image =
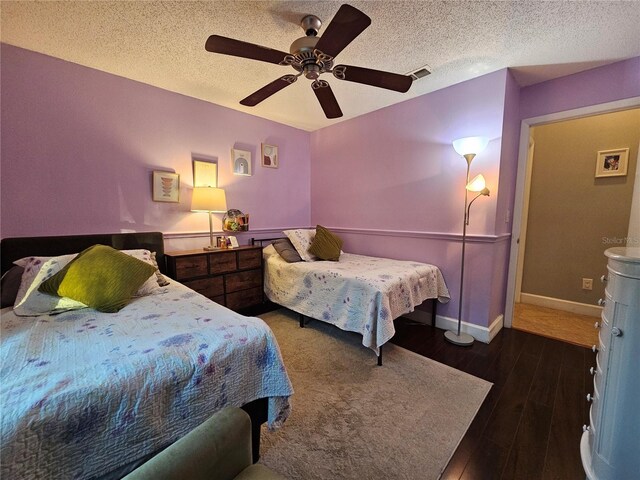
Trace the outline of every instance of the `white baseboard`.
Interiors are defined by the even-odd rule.
[[[568,312],[595,317],[600,318],[602,311],[602,307],[598,306],[548,297],[525,293],[520,293],[520,299],[521,303],[529,304]]]
[[[495,319],[489,327],[484,327],[469,323],[463,321],[461,325],[461,331],[471,335],[477,340],[483,343],[489,343],[503,327],[505,317],[501,314]],[[452,318],[439,315],[436,315],[436,327],[446,330],[457,330],[458,323],[457,319]],[[402,316],[418,322],[431,325],[431,314],[420,310],[415,311]]]

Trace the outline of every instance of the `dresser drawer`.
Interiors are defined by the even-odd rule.
[[[207,275],[207,257],[204,253],[203,255],[198,255],[179,257],[175,259],[175,270],[176,280],[180,280],[190,278]]]
[[[245,269],[260,268],[262,264],[262,249],[253,249],[255,250],[241,251],[238,252],[238,268],[243,270]]]
[[[232,251],[229,252],[219,253],[210,256],[210,261],[209,274],[219,274],[233,271],[237,269],[236,260],[236,253]]]
[[[263,277],[262,248],[254,246],[242,246],[232,249],[219,249],[211,251],[190,250],[179,252],[166,252],[165,256],[167,260],[168,272],[171,278],[178,280],[188,287],[215,302],[236,311],[262,304],[264,300],[263,287]]]
[[[226,294],[226,306],[233,310],[237,310],[260,304],[263,300],[263,293],[261,287],[258,287]]]
[[[224,288],[223,277],[214,277],[212,278],[206,278],[184,282],[186,286],[211,299],[215,297],[224,295]]]
[[[239,272],[226,275],[226,292],[229,293],[241,290],[257,287],[261,289],[262,285],[262,270],[248,270],[250,271]]]

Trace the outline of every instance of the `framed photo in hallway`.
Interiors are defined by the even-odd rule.
[[[595,177],[625,176],[627,173],[629,148],[598,151],[597,158]]]

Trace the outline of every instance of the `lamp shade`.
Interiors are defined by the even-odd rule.
[[[476,155],[485,149],[489,141],[489,139],[485,137],[467,137],[459,139],[453,141],[453,146],[457,153],[462,156],[469,154],[474,154]]]
[[[192,199],[191,210],[196,212],[200,211],[222,213],[226,212],[227,208],[225,191],[221,188],[209,187],[194,187]]]
[[[486,188],[486,183],[484,178],[482,174],[480,174],[475,177],[467,184],[466,189],[469,191],[476,192],[480,192],[484,189]]]

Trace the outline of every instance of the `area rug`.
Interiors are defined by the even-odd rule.
[[[289,479],[415,479],[426,480],[439,478],[491,387],[490,383],[391,344],[385,345],[383,355],[384,366],[377,367],[375,353],[361,345],[361,336],[319,321],[311,321],[303,328],[299,328],[297,315],[286,308],[259,316],[273,329],[280,346],[295,392],[291,398],[292,412],[284,426],[275,432],[262,431],[261,462]]]

